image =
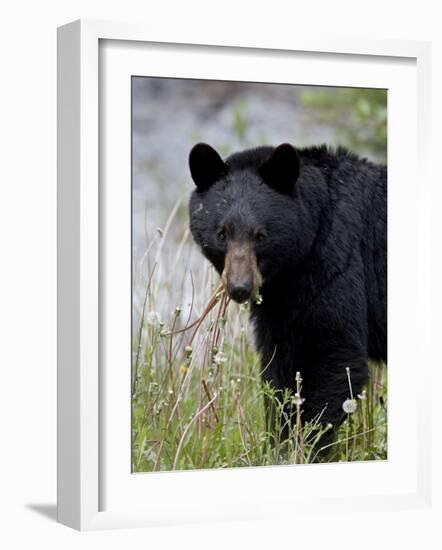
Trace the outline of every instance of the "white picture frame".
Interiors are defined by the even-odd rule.
[[[351,496],[353,506],[362,511],[428,507],[431,500],[430,435],[428,420],[431,405],[424,389],[430,386],[431,349],[429,343],[431,329],[430,300],[430,233],[429,218],[431,190],[428,168],[429,121],[431,116],[428,84],[430,76],[430,44],[423,42],[369,40],[342,37],[310,38],[297,34],[292,40],[269,44],[258,38],[225,43],[220,39],[212,42],[204,37],[172,36],[157,36],[140,25],[112,22],[79,21],[60,27],[58,34],[58,384],[58,521],[80,530],[226,520],[282,516],[283,509],[307,512],[325,510]],[[412,252],[416,254],[416,269],[409,274],[413,281],[413,312],[419,320],[419,345],[409,353],[409,369],[414,356],[423,357],[419,377],[413,384],[417,401],[410,409],[410,422],[414,429],[414,456],[396,481],[398,485],[382,491],[339,492],[337,485],[326,499],[319,489],[310,496],[285,494],[280,496],[271,488],[286,481],[293,474],[292,467],[260,469],[153,474],[143,481],[127,471],[120,482],[131,486],[148,483],[163,499],[141,505],[134,491],[121,489],[121,504],[117,491],[110,507],[103,502],[103,484],[117,476],[103,455],[110,452],[106,442],[103,418],[108,412],[104,404],[117,384],[103,388],[100,340],[103,320],[99,304],[103,301],[102,231],[107,227],[100,224],[100,212],[103,207],[100,179],[100,114],[104,108],[100,103],[100,45],[103,41],[125,44],[126,50],[141,44],[167,45],[176,51],[198,49],[210,63],[215,48],[231,57],[265,54],[283,58],[291,53],[300,52],[361,63],[372,58],[391,67],[405,59],[414,65],[417,94],[409,96],[409,101],[415,101],[417,124],[410,119],[410,129],[413,135],[405,146],[412,168],[415,161],[419,176],[419,185],[416,192],[418,215],[410,230],[414,232]],[[230,500],[221,498],[217,508],[199,507],[197,500],[188,499],[185,508],[178,497],[173,504],[168,497],[175,491],[191,493],[196,484],[202,487],[208,482],[234,487],[243,482],[249,493]],[[352,464],[346,472],[341,465],[330,465],[335,479],[348,478],[349,485],[357,483],[361,475]],[[328,471],[304,468],[303,478],[309,483],[321,484]],[[413,469],[412,484],[400,490],[400,483],[409,473]],[[264,511],[266,502],[271,503],[274,512]],[[209,77],[214,78],[221,69],[214,67]],[[253,491],[262,482],[262,496]],[[385,479],[395,477],[385,469]],[[401,205],[394,207],[400,218]],[[404,181],[413,177],[403,172]],[[166,67],[162,76],[171,76]],[[118,415],[122,405],[115,406]]]

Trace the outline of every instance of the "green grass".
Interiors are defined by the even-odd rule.
[[[132,381],[132,468],[134,472],[141,472],[308,463],[313,462],[320,445],[315,445],[320,435],[329,428],[318,422],[301,427],[302,407],[302,380],[297,379],[297,392],[277,392],[269,386],[261,384],[261,368],[259,358],[251,344],[247,307],[229,303],[223,292],[215,293],[209,312],[202,310],[197,315],[191,307],[185,319],[180,307],[173,310],[165,322],[160,321],[157,314],[150,308],[155,276],[153,272],[148,283],[141,324],[134,331],[134,345]],[[370,368],[371,377],[364,393],[354,397],[357,408],[339,428],[336,440],[322,460],[333,461],[377,460],[387,458],[387,421],[386,414],[387,392],[386,368],[372,364]],[[276,413],[274,429],[267,424],[264,406],[265,399],[273,403]],[[285,433],[277,427],[285,424],[290,427]],[[192,327],[192,322],[202,317],[202,321]]]

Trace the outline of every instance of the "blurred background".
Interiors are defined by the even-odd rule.
[[[190,179],[187,160],[190,149],[198,141],[208,142],[224,156],[241,149],[267,144],[272,146],[287,141],[298,147],[316,144],[343,145],[355,152],[379,162],[386,162],[387,150],[387,90],[382,90],[214,81],[137,77],[132,78],[133,184],[133,245],[134,325],[138,326],[146,284],[154,264],[156,285],[152,298],[158,297],[151,305],[162,319],[170,314],[170,306],[189,307],[189,284],[181,284],[183,271],[192,272],[195,287],[200,290],[207,276],[203,271],[204,263],[188,232],[187,202],[194,185]],[[176,269],[180,269],[180,284],[176,284]],[[206,300],[206,294],[202,293],[201,300]]]

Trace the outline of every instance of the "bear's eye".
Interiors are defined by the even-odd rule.
[[[264,232],[260,231],[258,231],[255,236],[255,238],[258,243],[263,243],[267,240],[267,236]]]
[[[226,239],[226,233],[225,229],[221,229],[217,234],[217,237],[219,241],[224,242]]]

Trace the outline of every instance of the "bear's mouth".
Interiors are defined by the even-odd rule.
[[[259,289],[262,284],[262,276],[258,268],[257,263],[256,256],[251,243],[244,241],[229,241],[227,248],[222,275],[222,281],[226,289],[229,296],[238,303],[244,303],[259,294]]]

